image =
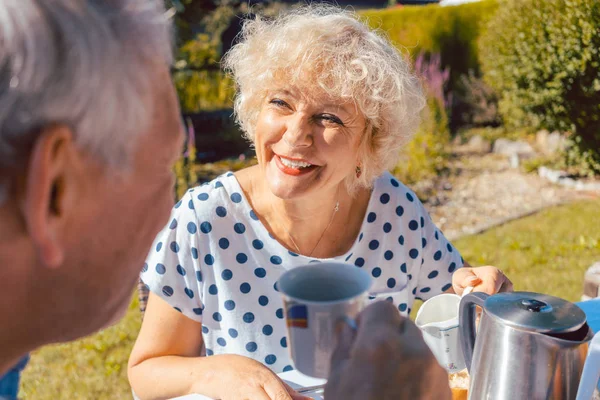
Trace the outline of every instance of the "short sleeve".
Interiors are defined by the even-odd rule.
[[[446,291],[452,287],[452,276],[455,271],[463,266],[464,262],[459,252],[446,238],[433,222],[422,204],[419,201],[418,208],[420,215],[420,223],[422,238],[422,257],[418,281],[415,294],[418,299],[426,300],[442,293]]]
[[[189,190],[179,202],[175,204],[166,227],[157,236],[149,253],[141,274],[142,281],[148,286],[150,290],[186,316],[198,322],[202,322],[202,312],[204,308],[202,297],[203,289],[203,276],[200,267],[197,241],[198,221],[194,208],[194,203]]]

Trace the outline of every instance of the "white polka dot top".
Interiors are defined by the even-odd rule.
[[[282,300],[275,284],[283,271],[311,262],[326,261],[294,254],[272,237],[251,208],[235,176],[230,172],[188,191],[174,207],[168,224],[155,240],[141,276],[152,291],[186,316],[201,323],[207,355],[238,354],[258,360],[277,373],[292,369],[288,351]],[[462,257],[434,225],[425,209],[414,193],[386,172],[376,181],[358,237],[347,253],[327,260],[350,263],[369,272],[374,279],[370,300],[384,299],[393,302],[402,314],[409,314],[415,298],[426,299],[450,289],[452,273],[463,265]]]

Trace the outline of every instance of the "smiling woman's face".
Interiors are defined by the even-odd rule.
[[[255,144],[258,161],[271,192],[282,199],[295,199],[310,195],[318,195],[334,189],[350,174],[355,174],[360,139],[365,129],[365,119],[358,111],[354,104],[337,102],[322,96],[305,96],[301,90],[288,88],[269,91],[262,103],[255,130]]]

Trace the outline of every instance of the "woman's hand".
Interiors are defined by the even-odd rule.
[[[460,268],[453,274],[452,279],[453,290],[457,295],[462,295],[466,287],[473,287],[473,291],[478,292],[484,292],[491,295],[501,292],[509,292],[513,291],[513,285],[509,278],[498,268],[491,266],[476,267],[478,268],[466,267]]]
[[[263,400],[309,400],[312,398],[303,396],[297,393],[289,386],[282,381],[277,375],[264,365],[257,361],[247,357],[236,355],[224,355],[219,357],[226,358],[230,366],[220,379],[221,381],[219,385],[222,389],[218,398],[222,400],[238,400],[242,399]]]

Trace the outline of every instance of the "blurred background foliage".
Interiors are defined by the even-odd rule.
[[[430,99],[421,129],[403,156],[397,171],[410,182],[440,172],[445,156],[439,149],[447,146],[449,140],[459,132],[473,128],[503,128],[497,131],[515,138],[515,133],[543,128],[560,131],[568,135],[571,143],[561,156],[561,163],[577,175],[594,175],[600,171],[600,31],[600,2],[593,0],[551,0],[540,2],[533,0],[486,0],[452,7],[441,7],[437,5],[395,7],[358,11],[369,25],[385,33],[424,76],[429,91],[443,91],[443,104]],[[259,14],[270,16],[295,5],[290,2],[261,1],[250,6],[242,1],[226,0],[166,0],[167,5],[175,15],[178,43],[177,60],[173,74],[184,112],[191,113],[230,110],[235,92],[232,81],[220,70],[219,59],[232,45],[244,19]],[[232,121],[221,118],[223,125],[214,132],[202,132],[202,127],[196,126],[197,137],[218,136],[229,143],[225,147],[251,156],[251,150]],[[198,148],[220,147],[217,140],[203,141]],[[420,70],[419,65],[435,60],[426,71]],[[442,86],[430,80],[446,76]],[[206,155],[201,150],[199,161],[205,160]]]
[[[479,52],[485,79],[500,95],[499,109],[507,126],[512,127],[528,126],[571,133],[571,145],[565,155],[567,163],[581,165],[583,174],[590,175],[600,172],[600,2],[596,0],[507,0],[497,10],[480,40]]]

